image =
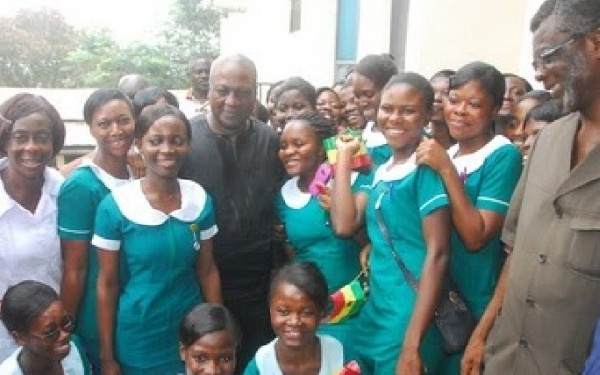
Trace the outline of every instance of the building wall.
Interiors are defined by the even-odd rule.
[[[359,0],[359,30],[357,44],[357,60],[370,53],[386,53],[390,51],[391,1],[408,1],[408,28],[404,60],[406,69],[429,76],[438,70],[446,68],[456,68],[475,59],[493,63],[500,71],[518,73],[533,82],[533,72],[530,67],[531,55],[531,36],[528,29],[529,19],[544,0]],[[232,14],[222,25],[221,51],[225,54],[240,52],[246,54],[256,62],[259,73],[259,81],[272,82],[294,75],[300,75],[317,86],[330,84],[334,81],[335,40],[337,13],[337,0],[302,0],[302,26],[299,32],[289,33],[290,0],[248,0],[246,13]]]
[[[337,0],[302,0],[301,30],[289,33],[290,2],[286,0],[249,0],[246,13],[231,14],[222,24],[221,54],[242,53],[254,60],[258,67],[258,82],[273,82],[295,75],[301,76],[318,86],[332,84],[334,74],[336,14]]]
[[[442,1],[438,0],[414,0],[410,2],[406,70],[416,70],[428,76],[443,68],[455,69],[473,60],[479,60],[491,63],[504,72],[519,72],[521,54],[524,41],[522,31],[526,26],[526,3],[522,0],[507,0],[501,1],[481,0]]]

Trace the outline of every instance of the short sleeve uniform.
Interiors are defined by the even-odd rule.
[[[101,249],[120,252],[120,269],[121,277],[115,328],[115,350],[117,359],[127,374],[146,374],[150,373],[173,374],[183,371],[183,366],[179,356],[177,334],[180,322],[189,309],[203,300],[196,276],[196,260],[201,249],[201,241],[212,237],[217,232],[211,198],[200,185],[188,180],[179,180],[182,199],[181,208],[172,212],[168,215],[151,207],[141,189],[140,181],[136,180],[115,190],[102,201],[97,212],[92,244]]]
[[[378,166],[388,161],[392,155],[392,151],[387,142],[384,135],[380,132],[373,131],[373,127],[376,126],[374,122],[367,123],[363,132],[362,136],[365,142],[365,145],[370,156],[373,161],[374,165]]]
[[[76,333],[81,339],[93,363],[99,364],[99,338],[96,311],[96,284],[99,266],[96,252],[90,241],[94,233],[94,222],[97,208],[101,201],[112,189],[125,184],[128,180],[114,178],[89,160],[84,160],[80,166],[72,172],[60,189],[58,200],[58,233],[61,239],[66,240],[88,241],[88,265],[84,290],[79,306],[77,317],[78,324]]]
[[[448,152],[464,184],[466,194],[471,202],[477,209],[492,211],[503,215],[507,212],[512,194],[520,176],[522,168],[521,154],[513,144],[505,137],[498,135],[477,151],[471,154],[452,158],[458,152],[458,145],[451,146]],[[453,228],[451,235],[451,252],[449,270],[452,278],[464,296],[469,309],[477,319],[481,317],[493,295],[505,257],[499,233],[495,236],[476,252],[468,251],[457,231]],[[462,353],[445,357],[443,374],[452,374],[460,372],[460,361],[462,357]]]
[[[519,151],[504,136],[497,136],[473,154],[453,158],[453,162],[464,183],[465,191],[472,204],[478,209],[491,211],[505,215],[508,209],[511,196],[520,176],[522,168],[522,160]],[[488,242],[477,252],[469,252],[455,229],[453,230],[451,240],[450,274],[465,297],[467,304],[476,317],[480,318],[492,297],[504,259],[504,253],[500,239],[500,233]],[[448,151],[451,156],[456,154],[458,148],[455,144]]]
[[[0,178],[0,301],[8,287],[25,280],[33,280],[42,282],[52,287],[55,291],[59,292],[62,273],[62,264],[56,218],[57,212],[57,198],[60,187],[64,180],[62,176],[54,169],[46,168],[40,199],[33,213],[24,208],[7,194],[3,183]],[[6,330],[4,325],[0,323],[0,362],[8,357],[17,347],[12,337]],[[0,171],[8,168],[8,161],[5,157],[0,162]]]
[[[354,239],[337,237],[334,233],[330,223],[329,213],[324,210],[319,204],[317,198],[308,193],[302,192],[298,187],[298,176],[287,181],[282,188],[276,199],[277,212],[281,221],[285,226],[287,238],[294,250],[294,262],[311,261],[317,265],[324,275],[328,285],[328,293],[331,294],[354,279],[360,271],[360,264],[359,260],[360,246]],[[352,332],[354,319],[350,318],[344,322],[335,325],[326,324],[320,327],[320,332],[330,335],[341,341],[345,348],[349,346],[354,336]],[[353,172],[352,177],[353,182],[352,189],[353,193],[370,191],[372,175]]]
[[[321,367],[318,375],[326,375],[337,374],[342,368],[344,364],[344,358],[343,349],[341,343],[334,338],[326,335],[318,335],[321,347]],[[283,375],[278,363],[276,355],[275,346],[278,338],[269,343],[259,348],[253,360],[247,366],[243,375]]]
[[[372,243],[372,250],[370,256],[370,281],[371,293],[359,316],[356,332],[355,350],[358,352],[362,373],[367,374],[386,375],[394,373],[403,342],[416,300],[416,294],[407,282],[393,257],[388,244],[377,225],[376,210],[380,211],[384,219],[396,252],[414,275],[419,279],[427,251],[422,229],[422,220],[436,210],[448,206],[448,199],[443,184],[439,176],[427,166],[416,166],[414,154],[409,160],[388,170],[391,160],[379,167],[375,173],[372,191],[367,204],[366,213],[367,230]],[[423,337],[420,349],[422,360],[429,372],[435,374],[442,356],[441,342],[437,331],[432,325]]]

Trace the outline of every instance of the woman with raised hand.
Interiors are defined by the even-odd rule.
[[[61,188],[58,198],[58,224],[64,265],[60,296],[65,307],[80,323],[77,328],[77,334],[80,338],[95,372],[100,371],[99,338],[97,319],[96,286],[99,266],[96,252],[91,242],[94,231],[94,222],[97,208],[103,198],[115,188],[129,182],[132,177],[127,165],[127,155],[133,141],[135,123],[132,103],[124,93],[116,89],[98,89],[91,94],[84,105],[84,118],[97,145],[92,159],[82,159],[81,164],[72,171]]]
[[[100,268],[97,286],[100,341],[100,354],[103,374],[175,374],[185,371],[178,349],[178,330],[180,322],[189,309],[202,301],[221,302],[220,278],[213,256],[211,239],[217,231],[211,198],[201,186],[191,181],[178,179],[178,173],[188,153],[191,131],[189,121],[180,110],[169,105],[154,105],[144,109],[136,123],[136,144],[146,163],[147,169],[145,177],[118,188],[104,198],[97,211],[92,244],[97,247]]]
[[[447,151],[434,140],[424,139],[416,153],[418,163],[430,167],[440,174],[449,198],[453,228],[451,239],[450,276],[464,296],[467,304],[476,319],[482,320],[472,336],[467,351],[483,356],[483,344],[491,328],[483,314],[496,314],[500,302],[492,299],[504,263],[505,255],[500,239],[500,235],[512,193],[520,176],[522,165],[520,152],[505,136],[494,135],[493,124],[495,117],[502,106],[505,89],[503,75],[491,65],[480,62],[472,62],[460,68],[450,79],[449,94],[444,109],[444,116],[451,136],[458,142]],[[445,358],[443,374],[460,374],[461,353]],[[493,306],[487,313],[488,304]]]
[[[293,262],[312,261],[317,265],[326,278],[329,295],[353,280],[359,273],[361,269],[359,261],[360,244],[350,236],[341,237],[337,235],[330,224],[328,208],[322,199],[328,200],[331,174],[331,166],[326,160],[323,140],[336,134],[333,122],[314,112],[292,116],[281,135],[281,146],[279,157],[290,178],[283,186],[276,199],[276,206],[279,219],[284,226]],[[354,318],[350,318],[343,322],[335,324],[325,324],[318,330],[339,339],[346,349],[352,349]],[[352,172],[352,191],[356,193],[370,190],[371,175],[357,172]]]
[[[415,73],[404,73],[391,78],[382,91],[377,116],[377,122],[393,153],[389,160],[375,171],[371,192],[353,197],[350,179],[351,156],[359,149],[358,139],[347,136],[342,137],[337,141],[338,155],[335,179],[333,183],[331,212],[332,224],[338,234],[349,234],[365,221],[372,248],[369,258],[370,296],[360,313],[356,326],[354,346],[361,366],[361,373],[381,375],[398,374],[419,375],[426,369],[428,373],[436,374],[443,356],[440,335],[432,324],[435,309],[438,303],[449,255],[450,218],[447,208],[448,201],[440,176],[429,167],[417,165],[415,152],[431,114],[435,94],[427,79]],[[412,288],[395,259],[397,255],[419,282],[418,292]]]
[[[61,280],[62,266],[60,251],[60,242],[57,232],[57,197],[63,178],[56,170],[46,166],[62,148],[65,135],[65,126],[55,108],[43,97],[27,93],[20,93],[8,99],[0,105],[0,154],[6,155],[0,161],[0,305],[3,296],[8,287],[27,279],[32,279],[45,283],[58,292]],[[3,325],[0,325],[0,362],[12,354],[16,348],[14,341]]]

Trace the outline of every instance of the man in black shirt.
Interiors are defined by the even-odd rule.
[[[220,272],[224,302],[240,323],[243,335],[241,348],[238,353],[237,372],[241,373],[258,348],[271,340],[273,335],[270,325],[268,306],[268,288],[276,257],[272,249],[274,218],[274,200],[284,173],[277,155],[279,144],[278,136],[272,128],[255,119],[250,118],[256,97],[256,69],[254,63],[246,57],[239,55],[219,57],[213,62],[210,74],[210,87],[208,95],[211,110],[207,116],[192,117],[192,140],[188,159],[181,173],[182,177],[196,181],[204,187],[213,198],[219,232],[214,239],[214,253]]]

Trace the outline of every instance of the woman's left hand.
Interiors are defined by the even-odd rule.
[[[427,165],[439,173],[445,168],[453,165],[447,152],[439,143],[434,140],[423,137],[423,138],[416,150],[416,160],[417,164],[423,164]]]
[[[317,197],[318,202],[321,207],[326,211],[328,212],[330,211],[331,203],[331,189],[321,183],[317,183],[319,191],[319,195]]]
[[[419,375],[423,374],[423,368],[418,348],[410,348],[404,347],[396,368],[396,375]]]

